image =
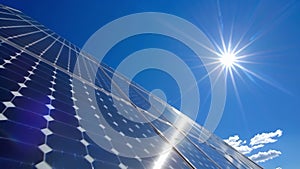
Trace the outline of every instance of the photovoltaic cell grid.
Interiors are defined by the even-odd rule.
[[[190,123],[192,129],[188,131],[178,128],[174,125],[175,119],[186,117],[173,110],[170,106],[162,113],[157,110],[147,111],[150,106],[148,93],[136,84],[130,82],[124,77],[102,63],[100,64],[87,54],[80,53],[80,49],[64,39],[17,10],[0,5],[0,91],[1,95],[0,110],[0,168],[122,168],[153,168],[161,155],[131,158],[120,156],[116,144],[112,144],[111,152],[106,151],[94,142],[89,136],[94,134],[100,136],[101,141],[108,144],[127,141],[115,139],[105,135],[108,125],[121,134],[136,138],[136,145],[126,144],[130,150],[134,146],[143,147],[143,143],[138,139],[160,135],[155,140],[169,145],[168,135],[162,133],[170,128],[185,138],[171,149],[161,168],[260,168],[259,166],[195,123]],[[76,113],[78,109],[86,109],[87,113],[92,113],[97,119],[96,107],[99,107],[100,112],[105,119],[106,123],[99,120],[99,124],[89,129],[84,128],[80,125],[90,122]],[[135,122],[143,117],[146,121],[154,114],[160,114],[158,119],[144,123]],[[130,99],[126,96],[124,88],[130,84]],[[200,133],[212,136],[207,140],[201,141]],[[165,104],[158,99],[153,99],[156,105]],[[115,86],[118,90],[112,94],[111,85]],[[96,100],[90,99],[90,94],[96,94]],[[80,89],[74,90],[74,82],[79,85]],[[115,81],[111,81],[113,75],[117,75]],[[120,105],[122,109],[116,109]],[[95,74],[96,78],[91,77]]]

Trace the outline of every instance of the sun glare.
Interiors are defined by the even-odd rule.
[[[236,56],[235,54],[230,52],[226,52],[225,54],[224,52],[220,58],[220,61],[223,65],[224,66],[227,68],[232,68],[236,62],[237,60]]]

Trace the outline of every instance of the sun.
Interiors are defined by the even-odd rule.
[[[233,67],[237,62],[237,56],[232,52],[225,52],[223,53],[222,53],[220,58],[219,59],[220,63],[226,68],[228,69]]]

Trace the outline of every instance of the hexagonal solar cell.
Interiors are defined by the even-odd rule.
[[[91,57],[83,53],[80,53],[80,49],[19,11],[6,6],[0,5],[0,142],[0,160],[1,168],[116,168],[124,169],[129,168],[219,168],[262,168],[230,147],[214,135],[204,142],[199,141],[198,133],[204,129],[196,123],[190,124],[192,130],[188,131],[178,129],[175,124],[177,119],[185,119],[183,114],[178,114],[171,106],[152,96],[146,91],[133,82],[128,81],[125,77],[103,63],[99,63]],[[130,86],[130,97],[126,96],[125,89]],[[160,112],[159,105],[168,107]],[[112,93],[112,87],[118,89]],[[151,105],[155,109],[148,109]],[[153,99],[151,104],[149,98]],[[174,142],[177,138],[180,141]]]

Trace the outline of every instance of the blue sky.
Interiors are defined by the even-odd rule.
[[[27,1],[1,0],[0,3],[19,9],[52,30],[78,46],[82,47],[91,35],[100,28],[111,21],[126,15],[141,12],[161,12],[176,15],[194,24],[218,45],[222,45],[218,27],[221,29],[226,43],[229,39],[230,32],[232,32],[232,45],[236,44],[242,37],[241,46],[253,42],[239,54],[242,55],[252,55],[244,59],[248,63],[240,63],[243,67],[259,76],[259,78],[238,68],[238,73],[234,73],[237,95],[232,80],[228,76],[227,97],[226,104],[222,119],[214,133],[225,139],[231,137],[227,141],[254,158],[265,156],[280,155],[277,157],[259,164],[266,168],[297,168],[299,164],[297,160],[300,155],[298,145],[300,138],[299,128],[300,112],[300,65],[300,3],[295,1],[187,1],[117,1],[100,2],[95,0],[91,1],[59,1],[55,2],[50,0],[38,1],[31,0]],[[187,47],[167,37],[147,34],[129,38],[116,45],[107,55],[104,60],[109,65],[115,68],[127,55],[137,50],[149,47],[159,47],[177,53],[191,67],[196,78],[200,78],[206,73],[200,62]],[[178,87],[173,79],[168,74],[155,70],[148,70],[140,73],[133,79],[148,90],[159,88],[163,90],[167,96],[168,102],[176,107],[178,106]],[[209,83],[205,79],[199,86],[201,97],[200,113],[197,120],[201,125],[204,121],[209,107],[209,91],[204,89],[209,88]]]

